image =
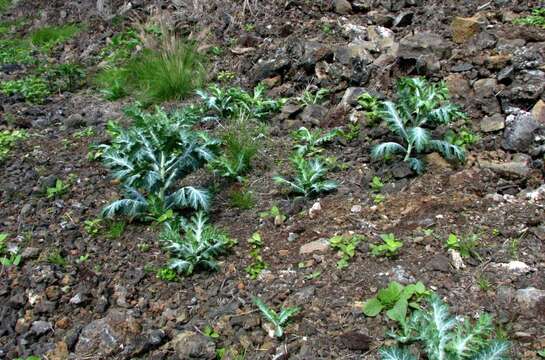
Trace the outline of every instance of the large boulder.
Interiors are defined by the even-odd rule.
[[[193,359],[210,360],[216,359],[216,347],[213,341],[207,337],[192,331],[185,331],[175,336],[171,343],[179,360],[189,360]]]
[[[452,47],[450,42],[444,39],[438,34],[431,32],[418,32],[412,35],[408,35],[400,41],[397,55],[400,59],[413,61],[416,64],[424,67],[428,70],[437,70],[439,60],[449,57],[451,54]]]
[[[461,17],[455,17],[451,24],[452,33],[452,37],[453,41],[460,44],[468,41],[477,35],[480,31],[481,25],[477,17],[472,17],[467,18]]]
[[[131,315],[129,311],[116,309],[113,309],[103,318],[93,321],[84,327],[82,330],[75,348],[76,354],[91,354],[100,358],[112,358],[119,353],[135,338],[141,333],[141,326],[139,321]]]
[[[518,110],[508,116],[505,121],[506,125],[503,136],[502,147],[507,150],[511,150],[521,152],[528,152],[530,147],[534,141],[536,131],[540,126],[534,119],[531,113],[522,110]]]

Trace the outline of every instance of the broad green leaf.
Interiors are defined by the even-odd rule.
[[[386,312],[387,316],[391,319],[398,322],[402,323],[404,322],[407,315],[408,302],[405,298],[401,298],[395,303],[394,307]]]
[[[401,293],[402,292],[404,287],[400,284],[397,282],[390,282],[387,288],[386,288],[379,290],[377,297],[381,302],[382,303],[386,305],[395,303],[399,298]]]
[[[366,316],[373,317],[377,316],[383,309],[384,308],[381,302],[376,298],[372,298],[368,300],[367,300],[363,306],[363,312]]]

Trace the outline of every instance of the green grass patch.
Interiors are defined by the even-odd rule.
[[[69,25],[57,26],[47,26],[39,29],[33,32],[30,37],[31,43],[35,46],[46,49],[49,49],[59,44],[63,43],[73,37],[82,30],[78,25],[74,24],[67,24]]]
[[[532,10],[532,14],[528,16],[520,18],[513,20],[513,23],[517,25],[524,25],[537,26],[545,28],[545,7],[543,8],[536,8]]]
[[[11,6],[12,0],[0,0],[0,13],[4,12],[6,10]]]
[[[0,162],[4,160],[8,155],[10,151],[15,144],[17,142],[24,139],[28,136],[26,132],[22,130],[15,130],[11,131],[7,130],[2,130],[4,131],[0,131]]]
[[[6,81],[0,83],[0,92],[1,92],[9,96],[19,94],[23,96],[26,101],[33,103],[42,103],[50,93],[50,91],[47,82],[41,78],[30,76],[23,79]]]
[[[0,65],[7,64],[30,64],[36,61],[32,54],[32,48],[29,41],[22,39],[0,39]]]

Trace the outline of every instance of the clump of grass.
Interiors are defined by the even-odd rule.
[[[545,28],[545,7],[541,7],[543,8],[536,8],[532,10],[532,14],[528,16],[520,18],[513,20],[514,25],[523,25],[538,26],[544,28]]]
[[[12,0],[0,0],[0,13],[4,12],[6,10],[11,6]]]
[[[80,31],[80,27],[75,24],[69,24],[61,26],[47,26],[39,29],[35,31],[31,34],[31,41],[34,46],[45,48],[51,48],[66,41],[76,35]]]
[[[140,55],[135,57],[122,67],[113,67],[106,69],[97,76],[97,83],[108,99],[114,100],[132,93],[139,97],[141,101],[148,104],[157,103],[168,100],[180,100],[192,93],[196,89],[202,86],[206,77],[203,55],[199,54],[194,44],[176,39],[172,40],[164,40],[159,50],[145,49]]]
[[[0,92],[10,96],[16,94],[22,95],[28,102],[35,103],[43,103],[45,99],[50,93],[47,83],[42,79],[34,76],[30,76],[23,79],[17,80],[11,80],[0,83]]]

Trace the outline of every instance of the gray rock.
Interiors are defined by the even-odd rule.
[[[451,272],[450,265],[450,260],[448,257],[439,254],[430,258],[426,265],[426,268],[432,271],[437,271],[446,273],[450,273]]]
[[[66,118],[64,119],[63,124],[66,128],[70,129],[77,128],[84,126],[86,124],[85,120],[81,114],[75,113],[77,114],[72,114]]]
[[[358,103],[358,97],[362,94],[367,92],[366,88],[360,87],[350,87],[348,88],[347,88],[341,100],[341,104],[345,106],[350,106],[355,107]]]
[[[300,104],[286,103],[282,108],[280,114],[280,119],[284,120],[287,119],[295,117],[295,116],[303,110],[303,108]]]
[[[355,62],[362,63],[365,65],[372,63],[374,59],[367,49],[368,45],[362,42],[353,42],[345,46],[341,46],[336,49],[334,55],[335,60],[339,62],[344,65],[350,65]]]
[[[450,42],[447,41],[437,34],[430,32],[418,32],[413,35],[406,36],[400,41],[397,56],[403,59],[409,59],[417,61],[422,61],[428,68],[432,68],[434,63],[442,59],[450,56],[452,47]]]
[[[396,27],[405,27],[411,24],[414,17],[414,13],[412,12],[400,12],[402,13],[398,14],[394,20],[393,26]]]
[[[204,360],[212,360],[216,358],[216,347],[213,341],[203,335],[190,331],[184,331],[176,336],[171,342],[179,360],[201,359]]]
[[[380,0],[380,4],[386,9],[390,11],[395,12],[400,11],[406,5],[406,1],[404,0]]]
[[[303,46],[303,56],[300,65],[304,67],[308,72],[314,71],[314,68],[317,62],[324,60],[327,61],[331,61],[333,58],[333,50],[327,46],[319,42],[315,41],[306,41]]]
[[[528,176],[531,170],[527,162],[517,161],[498,163],[481,160],[479,163],[480,167],[492,170],[492,171],[507,175],[515,176],[520,177],[524,177]]]
[[[52,324],[50,322],[42,321],[34,321],[31,326],[30,331],[33,334],[37,336],[41,336],[53,330]]]
[[[521,289],[517,290],[515,295],[515,299],[522,309],[527,310],[531,310],[535,309],[538,303],[545,300],[545,290],[536,289],[536,288],[531,287],[529,288]]]
[[[414,173],[407,162],[401,161],[399,161],[394,164],[391,169],[392,175],[397,179],[401,179],[409,176],[413,174]]]
[[[473,65],[470,63],[460,63],[462,64],[458,64],[451,68],[451,71],[454,72],[464,72],[469,71],[473,69]]]
[[[416,282],[416,281],[415,277],[407,272],[407,270],[400,265],[398,265],[391,269],[392,276],[391,274],[390,280],[398,282],[402,284],[408,284]]]
[[[314,125],[319,126],[325,118],[327,114],[327,108],[323,106],[314,104],[315,105],[308,105],[300,115],[301,121],[306,125]]]
[[[21,254],[22,259],[25,260],[37,258],[40,254],[42,250],[40,248],[30,247],[26,247]]]
[[[75,352],[79,354],[90,353],[102,358],[111,358],[118,353],[138,335],[141,333],[139,322],[127,311],[115,309],[108,312],[105,317],[94,321],[85,326],[82,330],[75,348]]]
[[[376,47],[378,51],[383,52],[394,54],[397,50],[398,45],[395,41],[395,35],[393,31],[387,28],[380,26],[372,26],[374,25],[368,27],[368,35],[369,39]]]
[[[507,80],[511,80],[513,76],[514,72],[514,66],[507,66],[499,71],[497,74],[497,79],[499,82],[503,82]]]
[[[352,6],[349,1],[345,0],[334,0],[333,4],[335,11],[339,14],[344,14],[342,15],[350,14],[352,11]]]
[[[329,242],[327,239],[322,238],[317,240],[316,240],[309,243],[305,244],[300,248],[299,253],[302,255],[307,254],[311,254],[317,252],[324,252],[328,251],[330,247]]]
[[[290,60],[284,57],[280,56],[279,58],[258,61],[253,70],[253,78],[255,82],[258,82],[277,75],[283,75],[291,66]]]
[[[481,131],[486,132],[493,132],[504,129],[505,125],[505,120],[502,114],[495,114],[491,116],[486,116],[482,119],[480,123],[480,127]]]
[[[527,152],[530,146],[534,141],[535,134],[534,133],[539,127],[539,126],[534,119],[531,113],[520,110],[506,117],[506,125],[503,136],[502,147],[507,150],[512,150],[522,152]]]
[[[506,94],[511,98],[517,100],[537,100],[545,90],[545,72],[537,70],[525,70],[520,72],[511,86],[507,89]]]

